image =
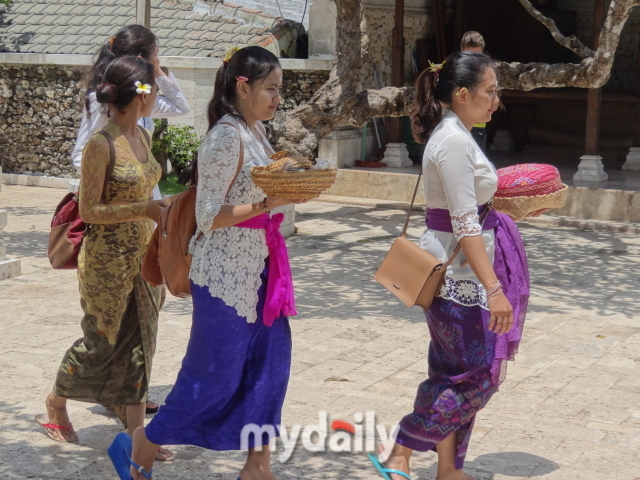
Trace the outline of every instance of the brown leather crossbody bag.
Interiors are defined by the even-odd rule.
[[[443,263],[433,255],[422,248],[407,238],[406,234],[412,210],[419,186],[422,173],[421,169],[401,235],[395,240],[376,273],[374,279],[410,308],[417,305],[426,310],[438,295],[445,280],[445,275],[448,267],[459,253],[461,247],[459,243],[446,263]]]
[[[153,234],[144,257],[141,269],[141,274],[144,280],[155,286],[164,284],[172,295],[181,298],[189,297],[191,293],[189,276],[192,258],[188,248],[192,237],[197,233],[196,210],[196,185],[192,185],[187,190],[166,200],[169,206],[163,210],[157,227]],[[241,136],[239,161],[234,178],[230,185],[226,195],[228,196],[240,173],[244,162],[244,145]],[[220,122],[224,124],[237,128],[226,122]],[[203,234],[200,231],[198,238]]]

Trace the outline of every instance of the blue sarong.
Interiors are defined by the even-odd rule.
[[[222,300],[211,296],[208,288],[191,284],[193,307],[193,321],[189,343],[175,384],[158,413],[145,429],[148,440],[161,445],[189,444],[213,450],[238,450],[268,444],[270,439],[268,434],[248,436],[246,445],[242,445],[241,436],[244,426],[252,424],[262,427],[272,427],[277,437],[281,420],[281,413],[289,379],[291,362],[291,333],[287,317],[282,316],[274,321],[272,326],[266,326],[262,320],[267,281],[265,271],[262,275],[263,283],[259,290],[258,317],[256,323],[248,323],[244,317],[238,316],[234,307],[227,306]]]

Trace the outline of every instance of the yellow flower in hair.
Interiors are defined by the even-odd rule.
[[[136,91],[138,94],[147,93],[145,94],[150,94],[152,89],[151,85],[147,84],[142,84],[139,80],[135,82]]]
[[[442,70],[446,62],[447,61],[445,61],[440,64],[435,64],[430,61],[429,60],[429,65],[428,70],[433,73],[437,73]]]
[[[223,57],[223,61],[224,63],[228,63],[236,52],[240,50],[240,46],[231,46],[227,48]]]

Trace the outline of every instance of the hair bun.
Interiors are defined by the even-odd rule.
[[[97,102],[105,104],[112,103],[116,101],[118,97],[118,87],[114,84],[108,83],[104,83],[97,86],[95,91]]]

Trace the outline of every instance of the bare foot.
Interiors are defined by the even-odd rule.
[[[154,410],[158,408],[158,404],[150,400],[146,402],[146,409],[149,410]]]
[[[251,465],[245,464],[240,472],[239,477],[242,480],[265,480],[264,472],[261,466],[257,465]],[[276,477],[269,477],[269,480],[272,480]]]
[[[266,469],[263,467],[261,467],[262,473],[263,473],[263,477],[261,477],[265,480],[277,480],[276,476],[273,473],[270,468]]]
[[[403,455],[393,451],[395,441],[392,441],[382,444],[378,447],[379,459],[384,468],[401,471],[409,475],[410,471],[407,458]],[[406,480],[406,478],[398,474],[388,473],[389,477],[393,480]]]
[[[155,460],[160,461],[171,462],[175,460],[175,454],[169,450],[162,447],[160,447],[156,453],[155,456]]]
[[[475,478],[465,472],[462,468],[458,470],[453,470],[449,472],[437,475],[436,480],[476,480]]]
[[[144,468],[144,471],[148,473],[151,472],[153,467],[155,456],[160,446],[152,443],[147,438],[143,427],[138,427],[134,432],[132,436],[133,443],[132,452],[132,461]],[[132,466],[130,472],[133,480],[147,480],[147,478],[141,473],[137,471]]]
[[[35,417],[35,421],[42,427],[50,438],[57,441],[70,442],[77,442],[79,439],[77,434],[74,430],[69,418],[66,406],[66,399],[56,396],[50,392],[46,400],[47,415],[40,414]],[[60,427],[55,429],[54,425]]]

